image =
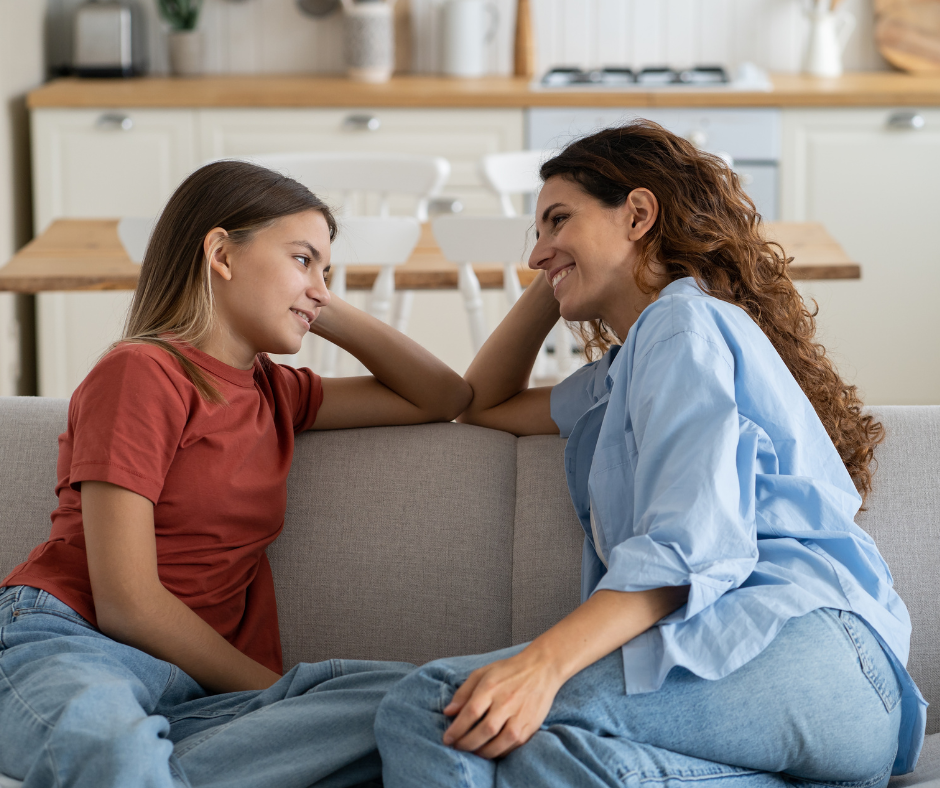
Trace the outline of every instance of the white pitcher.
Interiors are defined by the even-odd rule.
[[[441,29],[442,55],[442,70],[445,75],[460,77],[480,77],[486,73],[488,46],[495,36],[498,24],[498,11],[494,2],[490,0],[447,0],[442,9]]]
[[[355,80],[370,82],[384,82],[390,79],[395,66],[393,8],[395,0],[342,0],[344,12],[344,35],[345,55],[348,77]]]
[[[843,73],[842,52],[855,26],[855,16],[847,11],[834,12],[817,7],[807,12],[810,22],[809,36],[803,71],[814,76],[825,77],[837,77]]]

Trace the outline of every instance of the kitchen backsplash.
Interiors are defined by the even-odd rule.
[[[540,74],[553,65],[598,66],[607,64],[637,66],[665,64],[680,66],[702,63],[734,64],[748,60],[774,72],[799,72],[805,33],[804,0],[531,0]],[[205,0],[200,26],[206,36],[206,73],[342,73],[342,14],[318,20],[303,15],[292,0]],[[412,71],[427,73],[438,72],[440,59],[438,30],[442,0],[410,0],[412,27]],[[872,0],[846,0],[842,6],[854,14],[858,22],[845,51],[844,63],[847,70],[873,70],[887,67],[875,48],[872,35]],[[71,60],[70,18],[81,0],[49,0],[48,50],[53,70]],[[500,23],[489,49],[490,70],[497,75],[511,73],[515,0],[496,0]],[[156,12],[156,0],[139,0],[147,15],[151,73],[167,72],[165,29]]]

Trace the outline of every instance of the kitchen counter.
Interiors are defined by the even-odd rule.
[[[799,75],[772,75],[772,92],[696,89],[627,90],[605,89],[533,90],[528,80],[511,77],[467,79],[404,75],[378,85],[351,81],[340,77],[231,75],[190,78],[148,77],[132,79],[58,79],[29,93],[29,108],[142,108],[363,107],[486,108],[561,107],[811,107],[940,106],[940,76],[916,76],[894,72],[855,72],[836,78],[815,78]]]

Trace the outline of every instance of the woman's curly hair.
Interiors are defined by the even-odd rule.
[[[810,312],[788,274],[789,259],[780,244],[763,238],[760,217],[733,170],[720,158],[702,151],[652,121],[638,120],[621,127],[610,128],[576,140],[540,167],[541,178],[564,177],[579,185],[585,192],[610,207],[621,207],[634,188],[647,187],[659,201],[659,216],[644,237],[634,278],[642,292],[653,293],[664,272],[668,281],[691,276],[710,295],[743,308],[762,329],[814,407],[863,499],[871,492],[874,448],[884,437],[883,425],[864,412],[855,386],[847,385],[840,377],[822,345],[814,341],[817,304]],[[618,341],[610,327],[598,320],[572,326],[581,336],[589,360],[599,356]]]

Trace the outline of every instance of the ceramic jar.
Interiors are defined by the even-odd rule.
[[[390,79],[395,65],[393,0],[343,0],[344,18],[344,39],[347,74],[350,79],[369,82],[384,82]]]

